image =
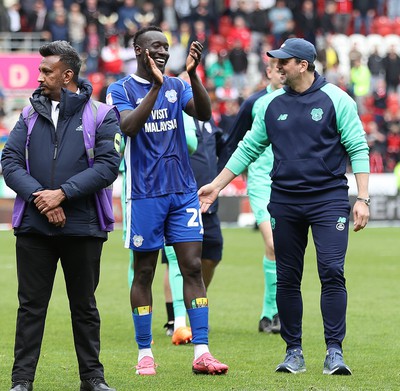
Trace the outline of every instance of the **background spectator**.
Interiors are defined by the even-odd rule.
[[[254,9],[249,13],[247,18],[248,26],[251,32],[251,48],[252,52],[259,53],[263,43],[270,31],[269,24],[268,14],[268,10],[261,7],[261,0],[255,0]]]
[[[233,20],[233,24],[231,29],[227,37],[228,47],[232,48],[238,39],[241,43],[242,47],[245,51],[249,51],[251,46],[251,33],[249,29],[246,24],[246,21],[243,16],[237,15]]]
[[[153,3],[150,1],[146,0],[139,11],[135,16],[135,20],[138,25],[138,28],[141,28],[155,24],[155,25],[159,24],[160,21],[158,12],[155,8]]]
[[[285,0],[277,0],[275,6],[270,9],[269,14],[270,29],[273,36],[273,46],[276,47],[280,46],[280,45],[288,34],[293,28],[293,15],[290,9],[286,5]]]
[[[349,58],[350,68],[353,67],[356,61],[361,61],[362,59],[362,54],[358,46],[358,42],[354,42],[349,52]]]
[[[86,38],[84,44],[84,50],[86,54],[86,73],[89,74],[94,73],[98,71],[100,53],[101,49],[101,43],[98,31],[97,23],[92,22],[87,25],[86,34]]]
[[[371,90],[373,91],[376,89],[378,81],[384,77],[384,73],[385,71],[382,57],[379,53],[380,48],[376,45],[373,49],[369,56],[367,61],[367,65],[371,73]]]
[[[18,1],[10,1],[8,5],[7,10],[9,31],[12,32],[17,32],[21,31],[21,20],[20,9],[20,5]]]
[[[391,45],[386,56],[383,61],[383,63],[385,74],[385,79],[387,86],[387,93],[396,92],[400,81],[400,58],[397,52],[397,48],[393,45]]]
[[[160,17],[160,19],[167,22],[171,31],[172,32],[176,34],[179,28],[179,17],[174,5],[174,0],[163,0],[162,5]]]
[[[228,57],[233,69],[233,84],[240,92],[244,89],[247,83],[247,79],[246,75],[248,66],[248,55],[243,46],[241,39],[236,39],[233,43],[233,47],[229,52]]]
[[[53,15],[54,18],[49,22],[49,30],[51,38],[51,41],[56,41],[60,40],[65,41],[69,41],[69,31],[66,12],[64,11],[56,11],[58,12]]]
[[[313,0],[304,0],[302,4],[301,8],[297,15],[296,21],[298,34],[297,35],[316,45],[316,33],[319,27],[319,20],[314,4]]]
[[[197,6],[192,7],[191,15],[191,19],[193,23],[200,21],[203,21],[207,34],[210,34],[216,32],[218,28],[216,25],[216,19],[214,14],[213,14],[211,5],[209,0],[198,0]]]
[[[187,49],[180,41],[178,36],[175,32],[171,36],[171,41],[169,49],[170,58],[174,60],[167,63],[167,72],[177,76],[185,70],[186,65],[187,53],[188,55]]]
[[[387,14],[389,18],[393,20],[400,16],[400,4],[399,0],[387,0]]]
[[[352,86],[354,97],[357,103],[358,111],[360,115],[364,114],[365,110],[365,99],[370,91],[370,83],[371,75],[369,70],[366,65],[362,64],[361,59],[355,59],[350,72],[350,79]]]
[[[106,75],[110,74],[116,76],[118,79],[123,74],[124,60],[127,59],[127,54],[125,50],[121,47],[118,36],[115,35],[108,38],[107,45],[102,48],[100,56],[102,64],[102,70]],[[133,49],[130,50],[133,52]]]
[[[317,51],[317,60],[322,64],[322,70],[324,74],[334,68],[337,70],[340,62],[338,52],[334,47],[332,43],[333,38],[332,34],[326,34],[321,47]]]
[[[366,35],[370,34],[371,30],[371,25],[376,13],[376,0],[354,0],[353,3],[354,30],[354,33],[362,33]]]
[[[202,61],[204,62],[209,52],[209,34],[207,33],[206,26],[205,22],[202,20],[198,20],[193,23],[193,25],[192,34],[189,40],[188,44],[188,48],[189,50],[190,43],[197,40],[198,41],[203,45],[203,52]]]
[[[330,33],[332,34],[336,33],[336,4],[334,0],[326,0],[324,8],[324,10],[321,17],[320,18],[320,30],[323,35]]]
[[[136,19],[136,15],[139,13],[139,9],[136,5],[135,0],[124,0],[123,5],[119,8],[117,12],[118,16],[117,24],[117,28],[120,34],[124,35],[129,31],[127,26],[131,26],[131,22],[137,25]]]
[[[33,12],[30,13],[27,17],[28,26],[29,31],[36,32],[42,32],[48,30],[48,25],[49,13],[46,5],[43,0],[36,0],[34,4]]]
[[[68,15],[68,27],[69,39],[72,46],[80,53],[82,53],[84,48],[85,33],[86,25],[86,19],[81,11],[81,7],[79,3],[73,2],[70,6],[70,11]]]
[[[231,63],[228,57],[228,53],[225,49],[220,51],[219,51],[217,56],[217,60],[210,65],[206,70],[206,74],[213,84],[214,88],[223,87],[228,79],[232,78],[234,71]]]
[[[353,0],[335,0],[336,5],[334,22],[335,26],[335,32],[342,34],[348,34],[349,29],[351,21],[353,9]]]

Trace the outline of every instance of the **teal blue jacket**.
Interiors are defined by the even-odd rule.
[[[348,162],[350,162],[354,173],[369,173],[369,150],[354,100],[340,88],[328,82],[316,72],[315,80],[309,89],[300,94],[287,87],[275,91],[262,97],[251,131],[247,133],[226,165],[234,174],[238,175],[265,150],[268,145],[272,146],[274,161],[271,173],[272,184],[271,201],[282,203],[309,203],[333,200],[348,200],[348,188],[346,174]]]

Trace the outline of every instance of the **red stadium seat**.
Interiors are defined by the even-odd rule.
[[[374,97],[372,95],[368,95],[370,96],[365,97],[364,101],[364,105],[367,111],[372,112],[374,105]]]
[[[399,98],[397,94],[398,93],[391,93],[387,95],[386,103],[388,108],[400,107]]]
[[[400,19],[399,17],[397,18],[392,22],[393,30],[393,34],[400,35]]]
[[[386,16],[380,16],[376,18],[373,21],[371,28],[371,32],[374,34],[378,34],[384,36],[388,35],[393,33],[393,24],[391,20],[391,19]]]

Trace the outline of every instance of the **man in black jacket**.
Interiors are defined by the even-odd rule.
[[[371,32],[371,28],[372,22],[376,14],[376,6],[377,8],[376,0],[354,0],[353,3],[354,30],[354,33],[359,34],[369,35]]]
[[[32,94],[31,103],[33,108],[29,122],[34,120],[32,113],[38,113],[29,140],[27,144],[28,127],[22,114],[12,131],[3,151],[1,162],[6,183],[25,203],[21,220],[15,225],[19,307],[17,319],[11,391],[31,391],[39,357],[47,310],[59,258],[63,268],[70,308],[75,348],[78,360],[82,391],[114,390],[107,385],[104,379],[104,368],[99,360],[100,342],[100,317],[96,307],[95,292],[99,279],[102,247],[108,233],[101,228],[94,194],[112,184],[117,177],[120,158],[119,148],[121,136],[116,112],[110,107],[96,133],[94,148],[94,164],[90,169],[84,139],[83,111],[91,96],[92,87],[87,81],[78,78],[81,65],[81,60],[77,52],[66,41],[56,41],[42,46],[39,51],[43,58],[39,66],[39,88]]]

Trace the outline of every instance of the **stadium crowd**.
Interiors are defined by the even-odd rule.
[[[134,72],[137,65],[131,38],[139,28],[148,25],[159,25],[169,38],[171,58],[168,65],[168,74],[179,75],[184,69],[189,46],[194,39],[204,44],[203,59],[199,72],[212,100],[214,121],[228,133],[243,100],[256,90],[263,88],[267,82],[264,73],[267,50],[278,47],[289,36],[303,37],[318,47],[317,71],[349,93],[357,103],[371,150],[371,173],[393,172],[400,160],[400,57],[398,52],[400,41],[400,2],[396,0],[149,0],[19,0],[0,0],[0,34],[23,32],[25,38],[13,38],[12,50],[17,51],[24,46],[21,41],[33,34],[39,35],[41,41],[68,40],[81,54],[85,64],[83,74],[90,80],[99,99],[104,100],[107,86],[122,75]],[[0,95],[0,134],[11,130],[4,119],[7,114],[4,92]],[[375,37],[373,44],[366,42],[369,37]],[[393,41],[384,40],[391,37]]]

